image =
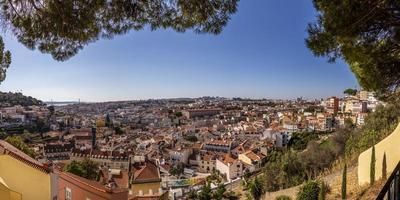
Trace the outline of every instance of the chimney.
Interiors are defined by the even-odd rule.
[[[94,127],[92,127],[92,149],[95,149],[96,147],[96,128]]]

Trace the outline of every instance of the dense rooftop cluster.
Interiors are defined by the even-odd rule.
[[[0,109],[1,121],[0,125],[6,136],[12,134],[22,137],[36,153],[35,159],[24,156],[13,156],[20,160],[24,159],[33,166],[38,166],[59,177],[58,191],[51,194],[67,199],[71,195],[86,198],[98,193],[106,199],[143,199],[150,198],[161,199],[169,197],[179,198],[184,197],[191,191],[200,190],[208,182],[218,181],[227,185],[236,184],[243,176],[259,173],[267,160],[267,156],[274,151],[287,148],[295,132],[331,132],[342,126],[362,126],[365,117],[382,103],[375,99],[372,93],[361,91],[356,94],[341,98],[333,97],[312,101],[299,98],[295,100],[254,100],[250,99],[207,97],[192,99],[173,99],[95,103],[78,103],[56,107],[36,106],[11,106]],[[89,159],[93,164],[97,180],[89,180],[65,169],[72,161],[85,162]],[[3,154],[24,155],[7,149]],[[10,150],[9,144],[2,141],[0,145]]]

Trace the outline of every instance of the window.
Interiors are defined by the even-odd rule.
[[[65,191],[65,199],[68,200],[72,200],[72,192],[70,188],[66,188]]]

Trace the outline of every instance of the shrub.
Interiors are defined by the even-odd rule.
[[[35,158],[36,154],[34,150],[30,149],[28,145],[24,143],[23,138],[19,136],[9,136],[4,140],[7,142],[12,145],[16,148],[20,150],[29,156],[33,158]]]
[[[285,195],[280,195],[282,196],[279,196],[275,199],[278,200],[291,200],[291,198],[290,197]]]
[[[313,140],[317,140],[319,135],[314,132],[296,132],[294,133],[293,133],[290,140],[288,144],[288,147],[295,150],[304,150],[307,146],[308,143]]]
[[[302,186],[301,186],[297,194],[297,200],[318,200],[320,189],[319,183],[315,181],[308,181]]]
[[[326,194],[330,192],[330,188],[328,184],[325,182],[321,182],[320,185],[320,190],[318,198],[318,200],[325,200],[326,198]]]
[[[372,146],[377,142],[383,139],[388,135],[391,134],[396,127],[399,121],[400,113],[400,102],[393,102],[395,103],[390,103],[385,106],[377,106],[375,112],[370,113],[365,120],[365,124],[361,129],[357,129],[353,130],[349,139],[346,143],[346,157],[358,156],[362,152],[366,150]]]
[[[302,162],[300,161],[296,152],[289,150],[283,153],[277,152],[273,152],[267,157],[268,161],[267,161],[263,171],[263,175],[262,180],[264,184],[266,191],[271,192],[276,191],[283,188],[286,188],[298,185],[302,183],[306,180],[306,173]]]
[[[72,160],[74,161],[72,161],[68,164],[64,166],[64,171],[68,172],[87,179],[91,180],[95,180],[98,178],[99,166],[96,162],[87,158],[86,158],[81,161]]]
[[[261,197],[264,193],[265,192],[263,184],[258,177],[255,177],[252,181],[251,180],[247,186],[247,187],[250,193],[251,197],[253,197],[253,199],[257,200],[261,199]]]

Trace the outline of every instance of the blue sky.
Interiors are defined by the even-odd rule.
[[[112,40],[100,40],[87,46],[76,56],[65,62],[54,61],[51,56],[27,49],[8,34],[3,35],[7,48],[13,52],[13,62],[7,74],[7,78],[0,86],[0,91],[21,91],[26,94],[47,101],[52,99],[56,101],[65,100],[100,101],[143,99],[156,98],[214,96],[262,98],[293,98],[301,96],[308,98],[318,98],[341,94],[345,88],[357,86],[357,82],[347,65],[342,62],[331,64],[327,63],[325,58],[315,58],[304,44],[307,23],[315,20],[315,11],[310,0],[242,0],[236,13],[220,35],[195,34],[190,31],[179,33],[169,30],[161,30],[153,31],[145,30],[116,37]]]

